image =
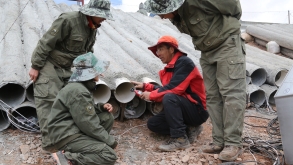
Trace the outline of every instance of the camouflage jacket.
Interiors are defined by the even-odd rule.
[[[68,83],[58,94],[53,104],[50,114],[48,118],[48,130],[50,139],[54,146],[58,149],[77,137],[82,134],[84,134],[105,143],[110,146],[114,144],[114,137],[107,132],[100,124],[100,120],[97,114],[104,112],[103,104],[95,105],[94,102],[91,90],[95,85],[95,82],[91,81],[86,81],[81,83]]]
[[[71,68],[72,62],[77,56],[93,50],[93,46],[95,42],[96,36],[96,30],[93,30],[88,27],[88,22],[86,16],[80,12],[76,11],[61,14],[52,24],[50,28],[43,36],[39,41],[33,53],[31,58],[32,68],[39,70],[44,66],[47,60],[53,63],[55,66],[63,68]]]
[[[205,52],[205,51],[209,51],[217,47],[221,44],[232,34],[240,34],[240,24],[239,20],[241,16],[242,12],[239,0],[186,0],[183,4],[178,10],[178,15],[171,22],[177,27],[180,32],[185,33],[191,36],[195,49]]]

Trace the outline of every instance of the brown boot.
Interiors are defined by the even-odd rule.
[[[219,146],[212,143],[209,144],[202,147],[202,151],[205,153],[216,154],[220,153],[223,149],[224,147],[223,146]]]
[[[185,149],[191,146],[190,145],[190,144],[188,139],[186,135],[183,137],[175,138],[171,138],[167,141],[162,143],[158,148],[159,150],[164,151],[174,151],[180,149]]]
[[[225,146],[225,147],[221,152],[219,155],[219,159],[225,161],[234,161],[242,152],[242,147],[236,146]]]

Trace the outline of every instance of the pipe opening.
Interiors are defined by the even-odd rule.
[[[275,91],[271,93],[268,99],[270,99],[268,101],[271,106],[275,106],[275,98],[274,97],[277,91],[276,89]]]
[[[120,114],[120,106],[116,99],[114,98],[109,98],[111,99],[107,102],[110,103],[112,105],[113,109],[112,113],[114,117],[114,119],[118,118]]]
[[[134,92],[131,90],[135,87],[134,86],[132,83],[128,82],[123,82],[125,83],[122,83],[118,86],[117,87],[114,93],[115,98],[120,102],[122,103],[126,103],[132,100],[135,96],[135,92]]]
[[[4,110],[0,109],[0,132],[8,128],[10,124],[10,122],[8,118],[7,114]]]
[[[132,118],[137,118],[141,116],[145,111],[146,107],[146,101],[143,100],[138,98],[136,95],[131,101],[126,104],[125,112],[124,113],[125,118],[131,119]]]
[[[12,107],[14,107],[21,104],[25,99],[25,90],[21,85],[12,83],[8,83],[0,88],[0,100],[4,101],[7,104]]]
[[[31,83],[26,89],[26,96],[27,100],[34,103],[34,94],[33,83]]]
[[[279,71],[275,77],[275,82],[276,86],[280,86],[285,78],[288,72],[287,70],[281,70],[280,73]]]
[[[97,86],[96,84],[96,89],[93,93],[94,100],[95,104],[100,103],[107,103],[109,100],[111,96],[111,91],[109,87],[107,85],[103,84],[98,84]]]
[[[250,102],[252,102],[258,105],[259,105],[259,106],[264,104],[266,98],[265,97],[265,92],[262,90],[257,90],[253,92],[250,94]]]
[[[157,115],[158,114],[162,111],[163,111],[163,106],[162,102],[152,102],[151,105],[151,112],[153,115]]]
[[[256,70],[251,74],[250,78],[251,76],[251,83],[255,85],[260,86],[265,83],[267,75],[267,73],[265,69],[261,68],[260,68]]]
[[[38,130],[39,130],[38,124],[38,120],[36,110],[34,107],[30,106],[21,106],[13,111],[12,113],[13,119],[11,116],[11,120],[12,120],[19,126],[18,128],[22,130],[28,131],[35,132]],[[26,118],[31,121],[28,121],[24,118]],[[22,117],[23,116],[25,117]]]

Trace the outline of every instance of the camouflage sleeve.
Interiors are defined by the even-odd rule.
[[[82,132],[89,136],[105,143],[110,146],[113,144],[115,140],[113,136],[109,135],[109,134],[104,128],[104,127],[100,125],[100,120],[97,114],[96,113],[95,107],[90,94],[85,92],[84,93],[78,94],[75,98],[70,109],[70,112],[72,116],[75,123]]]
[[[45,64],[47,58],[52,50],[54,50],[55,47],[58,42],[62,42],[65,37],[69,35],[70,31],[70,27],[67,21],[60,15],[60,17],[53,22],[51,27],[50,28],[43,36],[39,41],[32,55],[31,61],[32,65],[31,67],[37,70],[40,70]]]
[[[237,18],[239,20],[241,18],[242,12],[240,1],[241,0],[207,0],[207,6],[209,6],[208,8],[214,12],[218,12],[224,15],[228,15]]]

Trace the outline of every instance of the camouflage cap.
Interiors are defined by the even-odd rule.
[[[94,78],[99,75],[105,71],[106,71],[109,66],[110,62],[109,61],[105,61],[99,60],[93,55],[94,54],[90,52],[79,56],[73,61],[73,65],[75,68],[69,80],[69,82],[78,82],[90,80]]]
[[[176,10],[183,4],[185,0],[148,0],[143,4],[145,4],[145,8],[149,13],[158,14],[167,14],[172,12]]]
[[[110,6],[111,4],[109,0],[90,0],[90,2],[82,7],[80,8],[80,12],[81,12],[86,15],[90,16],[99,17],[111,20],[113,20],[113,17],[110,11]]]

